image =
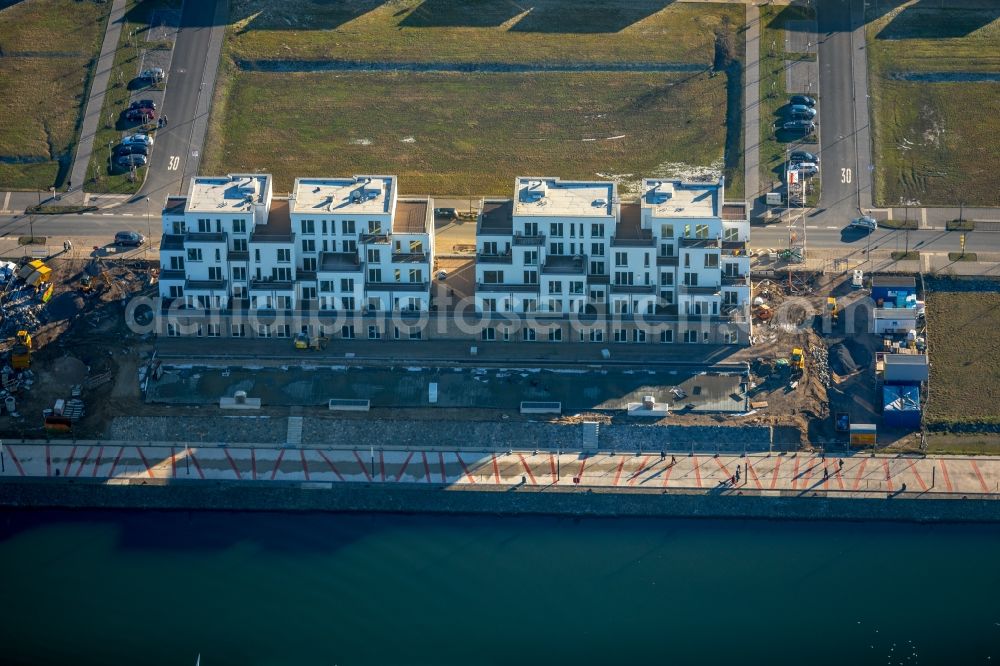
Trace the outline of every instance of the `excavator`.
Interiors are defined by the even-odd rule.
[[[12,348],[11,357],[11,367],[16,370],[27,370],[30,366],[31,353],[33,348],[31,334],[26,330],[21,330],[16,333],[15,343]]]
[[[799,375],[804,374],[805,364],[805,360],[804,353],[802,348],[793,348],[792,350],[790,364],[794,374]]]

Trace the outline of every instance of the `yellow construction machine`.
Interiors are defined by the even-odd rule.
[[[827,311],[830,316],[834,322],[837,321],[839,312],[837,302],[835,297],[827,297]]]
[[[12,348],[11,361],[11,367],[16,370],[24,370],[29,368],[32,349],[32,339],[30,333],[26,330],[21,330],[16,333],[15,343]]]
[[[799,348],[792,348],[790,365],[795,373],[800,373],[804,372],[805,366],[805,359],[803,349]]]
[[[328,339],[324,336],[314,337],[310,338],[308,334],[304,333],[300,333],[294,337],[294,348],[304,350],[308,349],[317,350],[317,351],[326,349]]]

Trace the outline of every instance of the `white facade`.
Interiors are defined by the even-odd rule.
[[[187,197],[170,197],[163,212],[160,294],[165,299],[183,299],[187,306],[228,310],[305,310],[361,312],[395,310],[428,311],[433,260],[433,201],[428,198],[399,198],[395,176],[355,176],[351,178],[299,178],[288,199],[273,198],[271,176],[260,174],[237,174],[217,178],[197,177],[192,180]]]

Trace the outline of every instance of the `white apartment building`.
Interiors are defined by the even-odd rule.
[[[426,312],[430,306],[430,282],[433,263],[433,202],[430,198],[398,197],[396,176],[355,176],[351,178],[299,178],[289,198],[274,198],[269,174],[233,174],[225,177],[193,177],[186,197],[169,197],[162,218],[160,293],[166,307],[184,306],[186,326],[167,320],[160,333],[177,334],[286,337],[304,330],[312,334],[355,336],[356,318],[387,311]],[[380,338],[384,332],[374,323],[367,336]],[[289,313],[313,313],[306,324],[302,317],[287,317]],[[249,325],[242,315],[255,314]],[[269,318],[266,314],[281,312],[284,316]],[[206,313],[201,322],[196,311]]]
[[[614,182],[561,181],[557,178],[517,178],[514,199],[488,199],[483,202],[477,228],[476,309],[485,318],[497,321],[501,332],[484,331],[484,339],[563,340],[633,342],[673,342],[746,343],[749,335],[749,223],[745,203],[724,203],[724,183],[687,183],[677,180],[645,179],[639,203],[620,203]],[[543,322],[529,330],[519,323],[526,319]],[[580,320],[587,320],[568,328],[559,320]]]

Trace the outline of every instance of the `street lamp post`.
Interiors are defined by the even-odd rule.
[[[144,256],[146,258],[148,258],[148,246],[151,241],[151,231],[149,213],[149,204],[150,200],[148,196],[145,197],[146,211],[146,215],[147,231],[145,247]]]

